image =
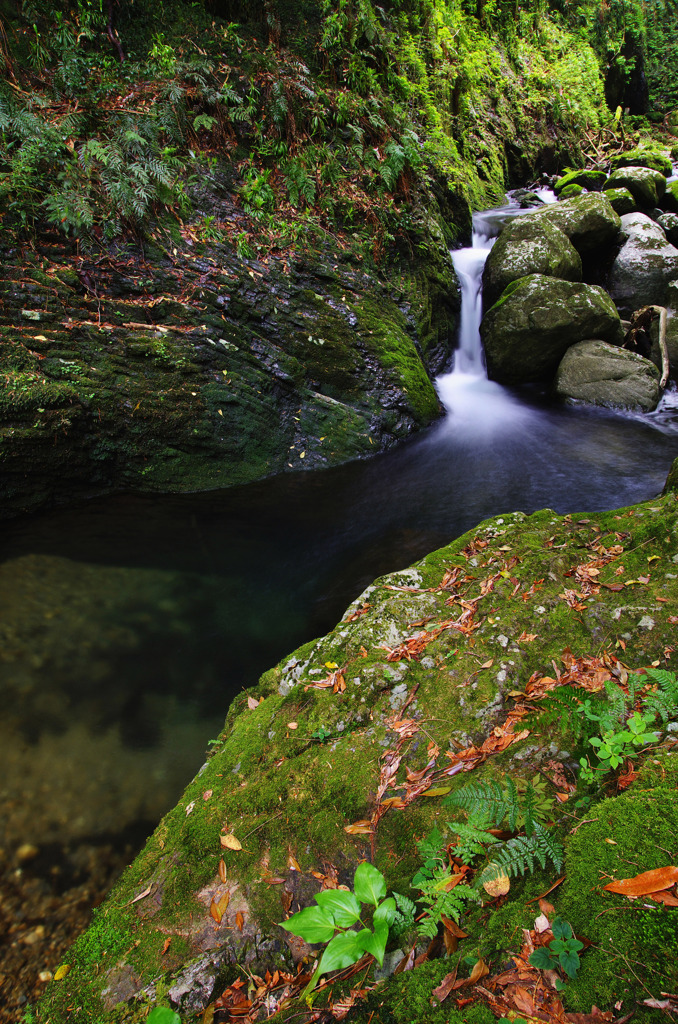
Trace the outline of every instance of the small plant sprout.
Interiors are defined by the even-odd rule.
[[[575,978],[580,965],[579,950],[583,949],[584,944],[574,936],[571,925],[559,917],[555,917],[551,926],[554,938],[547,947],[541,947],[535,950],[529,957],[529,963],[533,966],[544,970],[560,968],[571,979]],[[562,990],[565,984],[559,978],[556,983],[556,988]]]
[[[303,995],[307,1000],[322,974],[350,966],[358,961],[367,951],[382,965],[390,926],[396,916],[396,902],[392,897],[386,898],[386,882],[381,872],[367,861],[357,867],[354,878],[354,891],[338,889],[321,891],[314,897],[317,905],[305,908],[280,924],[282,928],[310,943],[328,943]],[[374,909],[371,929],[363,923],[361,904],[371,905]],[[362,927],[355,931],[356,924]]]

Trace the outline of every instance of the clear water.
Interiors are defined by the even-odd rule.
[[[120,495],[4,525],[0,547],[0,846],[39,841],[70,842],[158,820],[201,763],[207,741],[217,734],[232,696],[300,643],[332,628],[346,607],[376,575],[401,568],[495,513],[550,507],[561,513],[611,508],[650,498],[660,491],[678,448],[678,395],[670,392],[656,414],[637,416],[555,406],[537,392],[517,393],[485,379],[481,352],[468,333],[454,371],[437,382],[447,414],[435,427],[391,453],[333,470],[288,475],[227,492],[165,497]],[[478,332],[480,253],[466,250],[467,291],[476,304],[463,330]],[[489,237],[477,230],[478,248],[489,249]]]

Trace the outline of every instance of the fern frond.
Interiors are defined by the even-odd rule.
[[[487,845],[496,843],[495,837],[484,828],[470,823],[457,823],[447,823],[451,831],[457,833],[457,842],[454,847],[455,855],[465,864],[469,864],[477,856],[485,854]],[[491,824],[486,820],[482,824]]]
[[[533,834],[529,836],[519,836],[509,840],[502,846],[493,852],[492,859],[476,880],[476,885],[480,886],[503,875],[513,876],[524,875],[527,870],[533,873],[536,860],[542,868],[546,867],[547,861],[551,861],[558,872],[561,868],[563,861],[563,850],[557,839],[535,820]]]
[[[519,810],[518,796],[513,783],[508,784],[505,792],[495,780],[488,783],[471,783],[445,797],[442,805],[458,807],[466,811],[470,820],[478,819],[486,822],[498,828],[508,815],[515,820]],[[515,829],[515,824],[510,827]]]

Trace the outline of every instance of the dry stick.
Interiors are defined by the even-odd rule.
[[[668,350],[666,339],[667,321],[667,310],[664,306],[653,305],[652,307],[659,315],[659,343],[662,365],[662,373],[660,381],[660,386],[663,390],[667,384],[670,368]]]

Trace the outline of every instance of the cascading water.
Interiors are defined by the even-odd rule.
[[[509,430],[527,425],[532,413],[499,384],[488,381],[480,333],[482,314],[482,275],[486,260],[493,243],[505,221],[526,212],[514,204],[473,214],[472,247],[450,252],[461,287],[461,308],[458,346],[454,354],[453,368],[449,373],[439,377],[436,383],[440,398],[448,414],[448,423],[450,427],[467,435],[492,436],[498,429]]]

